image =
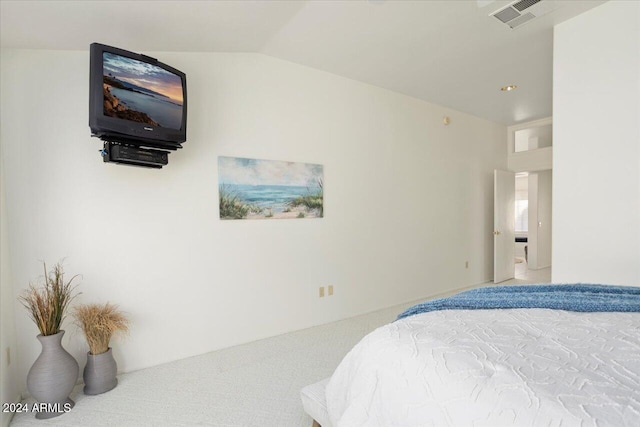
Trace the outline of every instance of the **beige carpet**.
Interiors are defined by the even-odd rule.
[[[87,396],[82,393],[82,386],[77,386],[71,396],[77,404],[70,413],[48,420],[36,420],[33,413],[17,413],[10,426],[84,426],[101,427],[151,426],[310,427],[313,420],[303,412],[299,391],[305,386],[330,376],[347,352],[365,335],[380,326],[394,320],[396,316],[412,303],[397,306],[344,320],[197,356],[130,373],[119,375],[119,384],[115,389],[99,396]],[[516,266],[516,278],[500,284],[548,283],[550,279],[550,268],[530,272],[522,262]]]

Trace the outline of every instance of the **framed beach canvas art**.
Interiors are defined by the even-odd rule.
[[[277,161],[219,156],[218,161],[220,218],[225,220],[232,219],[256,219],[319,218],[323,217],[323,165],[295,162]]]

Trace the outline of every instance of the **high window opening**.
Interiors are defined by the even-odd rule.
[[[548,125],[537,126],[515,131],[514,134],[514,152],[520,152],[534,150],[541,148],[552,146],[552,124],[546,124]]]

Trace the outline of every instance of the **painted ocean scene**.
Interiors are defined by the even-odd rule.
[[[106,52],[103,55],[103,81],[104,115],[147,124],[153,126],[174,129],[180,129],[182,124],[183,97],[182,81],[179,76],[169,72],[158,66]]]
[[[297,218],[323,218],[323,166],[314,164],[229,157],[218,157],[220,219],[274,219]]]

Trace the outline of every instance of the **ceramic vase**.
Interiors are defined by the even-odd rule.
[[[76,404],[69,396],[77,381],[79,373],[79,367],[77,361],[62,347],[61,340],[66,331],[62,330],[54,335],[38,335],[37,338],[42,346],[42,351],[29,371],[27,378],[27,387],[30,394],[36,401],[37,409],[36,418],[43,419],[55,417],[69,411]]]
[[[85,385],[84,390],[84,394],[89,395],[97,395],[112,390],[117,384],[117,380],[116,376],[117,370],[117,366],[110,347],[106,352],[97,355],[87,354],[87,363],[84,369],[83,376]]]

